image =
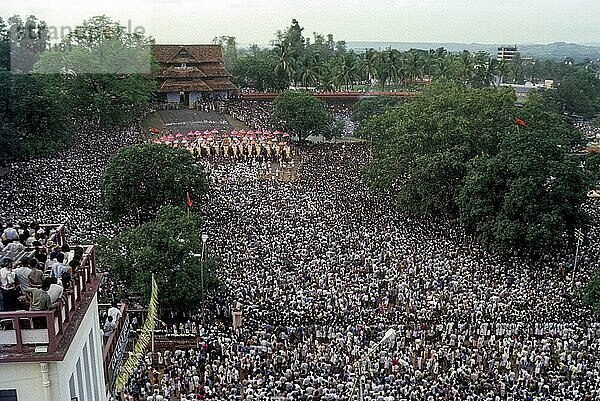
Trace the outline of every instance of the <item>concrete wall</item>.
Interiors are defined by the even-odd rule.
[[[104,373],[102,358],[102,340],[99,326],[97,300],[97,296],[95,296],[62,362],[48,362],[48,401],[57,401],[70,400],[74,397],[78,397],[78,401],[106,401]],[[45,401],[44,392],[42,366],[41,362],[29,362],[25,363],[14,363],[0,364],[0,389],[16,389],[18,401]]]

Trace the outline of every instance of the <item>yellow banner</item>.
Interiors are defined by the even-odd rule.
[[[153,274],[152,279],[152,287],[150,300],[146,319],[140,335],[136,343],[132,352],[125,363],[121,368],[117,376],[115,384],[116,390],[117,392],[121,392],[127,383],[132,373],[139,364],[140,360],[143,356],[148,346],[151,339],[152,332],[154,329],[157,316],[158,300],[158,288]]]

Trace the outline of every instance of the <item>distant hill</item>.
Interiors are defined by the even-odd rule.
[[[572,58],[576,63],[585,59],[600,59],[600,44],[588,44],[584,45],[572,43],[559,42],[548,44],[516,44],[522,57],[529,57],[543,60],[547,59],[556,60],[562,60],[567,57]],[[510,44],[492,44],[470,43],[456,43],[452,42],[446,43],[413,42],[364,42],[350,41],[346,43],[349,48],[359,52],[363,51],[368,48],[373,48],[377,50],[383,50],[389,48],[405,51],[412,48],[428,50],[443,47],[451,52],[459,52],[465,50],[471,52],[484,51],[491,54],[495,54],[499,45],[512,45]]]

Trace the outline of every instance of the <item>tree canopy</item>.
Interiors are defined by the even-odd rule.
[[[126,127],[136,122],[142,117],[151,95],[155,88],[155,83],[151,75],[154,67],[150,49],[151,40],[138,33],[129,33],[118,23],[105,16],[99,16],[86,20],[51,50],[43,53],[35,66],[34,71],[39,74],[48,74],[56,76],[56,84],[61,86],[63,101],[69,101],[80,117],[103,128],[110,129]]]
[[[328,139],[335,133],[336,125],[333,117],[327,110],[324,102],[308,92],[300,90],[289,90],[280,94],[273,102],[273,111],[271,116],[273,124],[278,128],[288,132],[299,140],[303,140],[312,135],[322,135]]]
[[[193,214],[189,214],[180,207],[166,206],[157,211],[156,219],[132,229],[127,229],[111,240],[103,240],[99,252],[99,257],[102,264],[110,269],[110,277],[115,282],[117,291],[113,296],[119,298],[133,294],[140,294],[144,299],[149,300],[151,288],[151,277],[154,273],[159,289],[160,304],[163,309],[183,312],[192,311],[199,307],[207,291],[217,288],[218,282],[216,275],[216,260],[206,257],[203,265],[194,254],[200,254],[202,249],[200,230],[201,221]]]
[[[573,72],[565,77],[560,83],[557,90],[558,97],[563,107],[564,111],[580,115],[586,118],[592,118],[600,113],[600,79],[596,78],[594,74],[582,69]]]
[[[401,210],[423,217],[459,218],[468,230],[478,236],[488,248],[503,253],[519,251],[536,252],[544,247],[557,246],[565,239],[564,234],[583,224],[585,219],[580,209],[588,183],[585,173],[578,167],[571,150],[578,136],[562,117],[543,108],[542,104],[534,100],[520,108],[515,107],[514,94],[510,90],[489,88],[477,89],[454,85],[435,85],[409,102],[390,108],[383,114],[366,121],[359,128],[359,135],[372,138],[373,159],[365,171],[367,179],[376,187],[392,191]],[[526,126],[517,125],[515,118]]]
[[[183,205],[186,201],[186,193],[189,193],[192,200],[198,199],[207,189],[207,182],[203,168],[195,163],[190,153],[184,149],[171,147],[158,144],[142,144],[123,148],[111,158],[100,182],[102,206],[112,219],[135,218],[141,221],[145,221],[154,216],[161,206],[168,205]]]

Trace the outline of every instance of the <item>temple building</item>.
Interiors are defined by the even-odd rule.
[[[218,45],[152,45],[152,51],[159,65],[157,73],[157,91],[159,100],[171,103],[182,103],[192,107],[197,100],[208,99],[222,100],[236,96],[239,92],[238,88],[230,81],[231,74],[225,69],[222,58],[222,47]]]

